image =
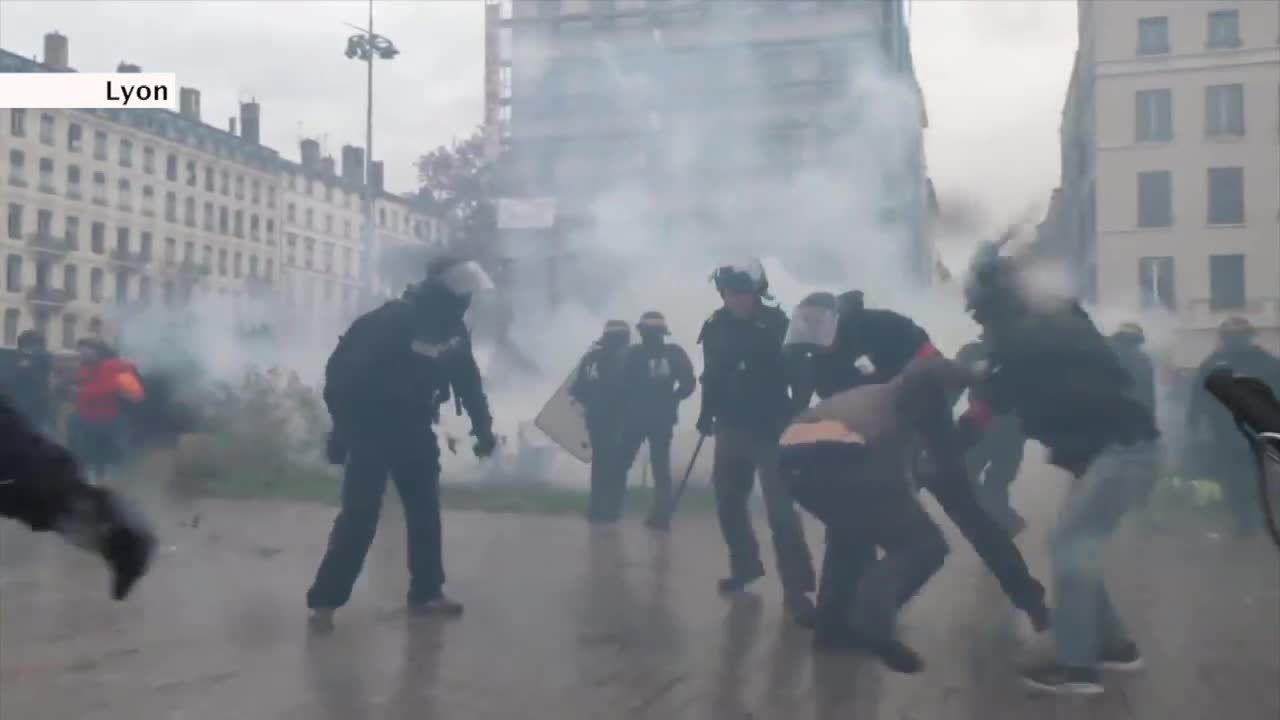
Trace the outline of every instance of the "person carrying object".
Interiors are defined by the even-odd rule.
[[[629,325],[623,320],[610,320],[605,323],[602,334],[580,361],[569,390],[570,396],[582,407],[591,447],[590,493],[587,517],[590,523],[600,525],[612,524],[619,519],[624,501],[626,477],[622,470],[622,418],[620,410],[625,384],[623,361],[631,342]]]

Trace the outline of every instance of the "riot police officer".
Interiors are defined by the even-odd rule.
[[[476,263],[448,256],[429,263],[425,281],[354,321],[327,362],[324,398],[334,424],[329,450],[330,460],[345,465],[340,511],[330,536],[328,548],[307,597],[315,629],[329,629],[333,611],[347,602],[375,533],[388,473],[394,479],[406,517],[410,582],[408,601],[411,611],[420,614],[460,615],[463,605],[445,596],[439,490],[439,448],[431,426],[450,387],[471,419],[475,455],[489,457],[496,445],[489,408],[464,319],[472,293],[494,287],[488,275]]]
[[[1204,389],[1204,381],[1216,366],[1225,364],[1238,374],[1255,377],[1280,393],[1280,360],[1253,342],[1257,331],[1246,318],[1234,317],[1226,320],[1219,327],[1219,345],[1201,364],[1192,385],[1187,414],[1187,425],[1191,437],[1206,436],[1211,465],[1235,520],[1237,533],[1249,537],[1258,531],[1261,519],[1256,497],[1253,458],[1229,413],[1209,396]]]
[[[622,431],[619,407],[623,393],[623,356],[630,343],[630,329],[626,322],[619,320],[608,320],[605,325],[601,336],[581,359],[569,391],[572,398],[582,406],[591,449],[590,488],[588,519],[593,524],[615,523],[621,514],[626,475],[619,478],[621,437]]]
[[[742,264],[721,266],[712,276],[724,303],[705,323],[697,341],[703,346],[702,405],[697,427],[701,435],[715,437],[712,477],[721,529],[730,554],[730,574],[718,583],[722,593],[737,592],[764,575],[764,571],[747,504],[758,473],[788,610],[799,623],[813,624],[814,606],[809,596],[816,584],[812,561],[793,498],[778,476],[778,437],[793,413],[782,346],[789,325],[785,312],[767,304],[768,282],[760,262],[753,260]]]
[[[628,349],[623,360],[622,379],[624,396],[621,404],[622,428],[617,482],[624,486],[627,474],[642,443],[648,444],[654,483],[653,505],[645,524],[651,529],[664,530],[669,527],[672,497],[671,444],[679,403],[691,396],[696,386],[692,364],[686,352],[679,345],[665,341],[670,332],[662,312],[651,311],[644,313],[636,327],[641,339],[640,343]],[[620,506],[623,494],[619,491],[617,501]]]
[[[65,448],[50,441],[6,402],[0,398],[0,515],[23,522],[36,532],[56,531],[73,544],[103,557],[112,572],[112,597],[121,601],[147,570],[157,541],[148,524],[131,504],[113,490],[87,484],[79,465]]]
[[[17,341],[17,359],[11,376],[6,379],[4,390],[14,406],[33,427],[48,432],[53,422],[53,410],[50,387],[51,363],[44,336],[35,330],[26,330],[19,335]]]

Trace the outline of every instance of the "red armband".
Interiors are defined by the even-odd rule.
[[[933,344],[927,342],[921,346],[913,357],[913,359],[924,359],[936,356],[940,356],[941,354]]]
[[[968,407],[961,417],[968,417],[980,427],[986,428],[994,419],[994,414],[989,405],[981,400],[970,399]]]

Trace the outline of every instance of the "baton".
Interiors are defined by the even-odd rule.
[[[669,505],[667,516],[669,517],[673,516],[680,500],[687,486],[689,478],[705,441],[707,436],[699,434],[699,438],[689,463],[683,476],[680,484]]]

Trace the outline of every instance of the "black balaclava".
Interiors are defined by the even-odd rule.
[[[661,346],[665,343],[665,339],[670,333],[663,315],[657,311],[648,311],[643,314],[636,327],[644,345],[651,348]]]
[[[626,322],[619,320],[610,320],[605,323],[601,338],[598,343],[602,348],[610,350],[616,350],[626,346],[630,343],[630,329]]]

